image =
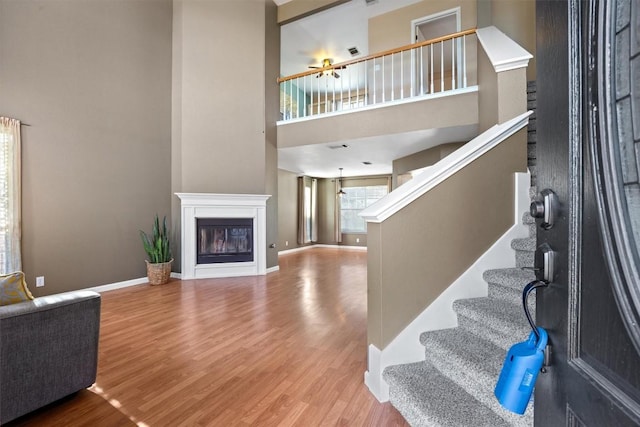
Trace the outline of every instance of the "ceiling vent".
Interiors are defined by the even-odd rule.
[[[348,145],[344,144],[339,144],[341,145],[331,145],[327,147],[330,149],[334,149],[332,150],[339,149],[348,148]]]
[[[378,2],[378,0],[365,0],[365,1],[367,5],[371,5]]]
[[[356,56],[360,53],[356,47],[350,47],[352,48],[348,48],[348,50],[351,55],[352,56]]]
[[[372,165],[372,162],[369,161],[368,161],[361,162],[365,165]]]

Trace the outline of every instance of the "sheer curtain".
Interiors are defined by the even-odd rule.
[[[312,243],[317,241],[318,226],[317,223],[317,180],[306,176],[298,177],[298,244],[302,245]]]
[[[338,179],[334,180],[335,184],[334,195],[335,193],[334,226],[334,240],[338,243],[342,243],[342,238],[341,215],[341,205],[342,199],[340,196],[339,191],[342,189],[341,184]]]
[[[21,270],[21,174],[21,154],[20,121],[0,116],[0,273],[4,274]]]

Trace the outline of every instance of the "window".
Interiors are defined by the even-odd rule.
[[[341,233],[366,233],[366,223],[364,219],[358,216],[361,211],[383,197],[388,193],[388,185],[378,185],[374,186],[350,187],[342,188],[345,193],[341,198]]]
[[[317,180],[306,176],[298,178],[298,230],[298,244],[307,244],[317,241]]]
[[[15,271],[21,270],[20,241],[20,134],[20,121],[0,116],[0,273],[4,274]]]

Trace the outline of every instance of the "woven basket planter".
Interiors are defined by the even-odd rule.
[[[147,274],[148,280],[150,285],[160,285],[165,284],[169,281],[173,259],[169,261],[164,263],[151,263],[147,260],[145,260],[147,267]]]

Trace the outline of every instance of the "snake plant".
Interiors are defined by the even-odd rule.
[[[161,226],[158,215],[156,213],[151,236],[147,235],[144,231],[140,230],[140,234],[144,248],[149,258],[149,263],[162,263],[171,261],[172,257],[170,246],[169,236],[166,221],[166,217],[163,218],[162,226]]]

